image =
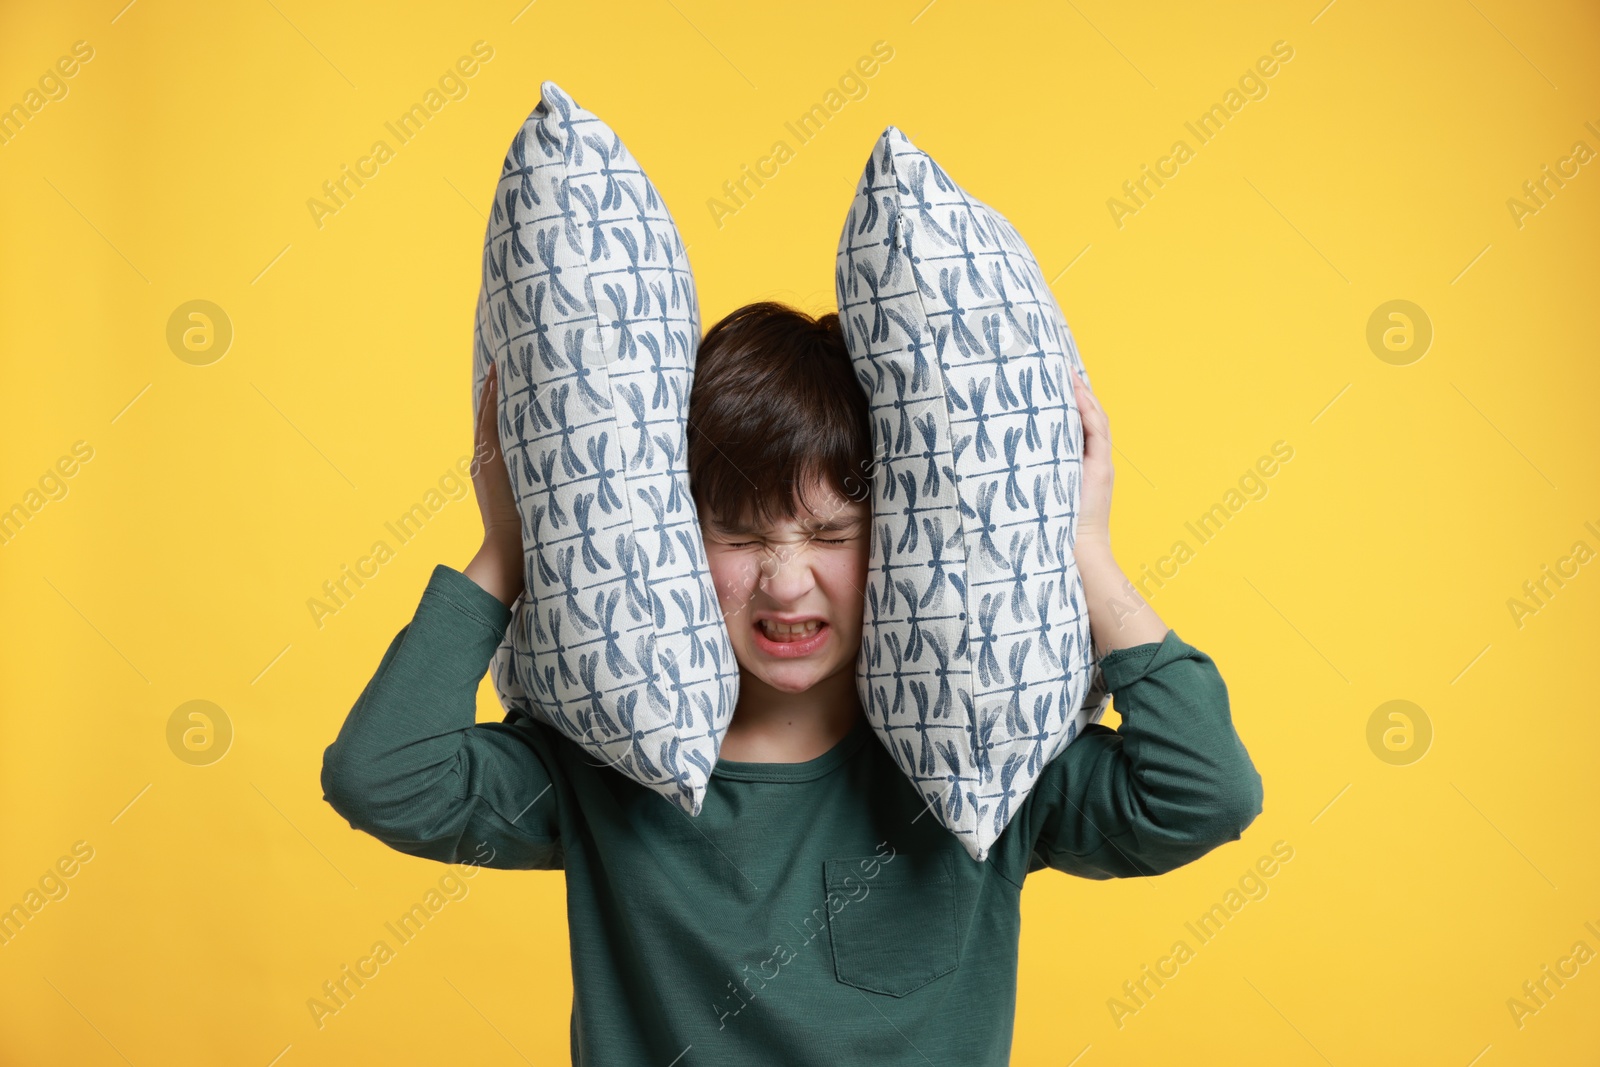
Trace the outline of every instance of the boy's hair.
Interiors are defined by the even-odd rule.
[[[796,517],[796,496],[803,507],[826,516],[854,502],[871,500],[872,438],[867,397],[854,372],[836,312],[816,317],[779,302],[763,301],[737,308],[711,327],[699,345],[686,428],[690,485],[700,516],[740,528],[758,527]],[[804,485],[819,478],[839,496],[816,501],[805,500]]]

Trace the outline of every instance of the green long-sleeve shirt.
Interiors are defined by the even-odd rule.
[[[565,871],[574,995],[571,1023],[572,1063],[618,1067],[772,1064],[1006,1065],[1013,1033],[1022,882],[1044,866],[1095,879],[1160,874],[1237,838],[1262,810],[1262,782],[1231,722],[1227,690],[1212,660],[1169,631],[1161,641],[1110,652],[1101,665],[1123,721],[1116,731],[1096,723],[1050,763],[982,864],[933,818],[864,718],[830,751],[802,763],[717,762],[698,818],[594,759],[554,729],[513,712],[504,722],[475,723],[475,693],[512,615],[504,604],[457,570],[438,565],[411,620],[395,637],[323,759],[324,798],[352,825],[404,853],[444,862]]]

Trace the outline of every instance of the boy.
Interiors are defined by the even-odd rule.
[[[1044,866],[1094,879],[1162,874],[1237,838],[1262,810],[1262,782],[1232,725],[1226,688],[1211,658],[1180,640],[1139,597],[1112,557],[1107,526],[1112,474],[1107,416],[1074,373],[1086,444],[1076,553],[1104,678],[1124,719],[1116,731],[1093,724],[1051,763],[981,865],[928,812],[865,719],[854,684],[871,534],[870,496],[857,491],[873,457],[867,407],[834,313],[817,319],[773,302],[741,307],[709,330],[699,350],[689,406],[688,468],[713,579],[741,671],[739,699],[697,819],[584,752],[558,732],[514,710],[504,722],[475,723],[475,695],[524,584],[519,521],[490,421],[480,422],[475,485],[487,533],[465,572],[437,565],[411,622],[396,635],[323,760],[324,798],[355,827],[410,855],[496,868],[565,870],[574,993],[571,1027],[572,1062],[613,1067],[731,1064],[1005,1065],[1012,1041],[1022,881]],[[481,409],[495,411],[491,377]]]

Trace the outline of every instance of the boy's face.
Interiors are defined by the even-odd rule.
[[[871,528],[870,500],[852,500],[821,484],[806,489],[813,509],[767,529],[735,529],[708,515],[702,525],[708,561],[737,661],[744,670],[779,691],[798,693],[843,670],[854,672],[861,636]],[[762,621],[817,620],[820,624],[814,633],[796,636],[772,632]]]

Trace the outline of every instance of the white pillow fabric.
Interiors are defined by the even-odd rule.
[[[542,82],[542,99],[516,134],[505,158],[485,236],[482,283],[474,328],[473,409],[476,413],[491,359],[499,371],[498,431],[521,516],[526,585],[489,670],[504,707],[546,723],[625,774],[697,816],[738,695],[739,672],[707,564],[686,464],[686,412],[700,333],[697,293],[678,229],[659,193],[615,132],[550,81]]]
[[[1098,684],[1083,586],[1074,558],[1084,433],[1068,373],[1088,379],[1065,319],[1025,241],[1000,213],[968,195],[893,125],[879,137],[859,182],[838,244],[835,294],[853,364],[870,402],[874,441],[872,553],[856,682],[868,719],[900,768],[976,861],[981,861],[1032,790],[1043,767],[1103,714],[1110,698]]]

